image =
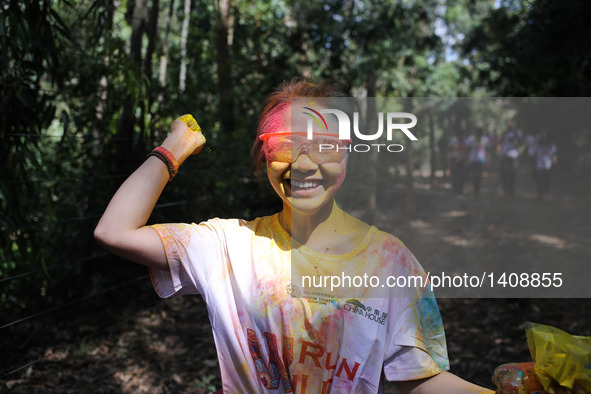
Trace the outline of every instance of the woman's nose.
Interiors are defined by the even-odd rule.
[[[299,152],[293,152],[292,154],[297,156],[292,158],[292,165],[291,163],[292,170],[297,170],[303,172],[310,171],[314,171],[318,168],[317,164],[313,162],[309,155],[307,147],[303,147],[303,149],[300,149]]]

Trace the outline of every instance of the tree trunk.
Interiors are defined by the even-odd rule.
[[[146,31],[148,39],[148,43],[145,57],[144,62],[144,72],[147,77],[151,80],[152,74],[152,56],[154,52],[157,38],[157,31],[159,12],[159,0],[152,0],[152,5],[150,11],[149,19]]]
[[[103,46],[105,52],[103,59],[103,70],[100,77],[97,103],[95,109],[95,123],[92,132],[93,139],[91,153],[95,157],[99,157],[104,147],[100,138],[103,134],[106,127],[107,119],[110,119],[111,114],[106,114],[108,106],[109,93],[108,72],[110,61],[110,39],[112,34],[114,11],[114,7],[113,0],[108,0],[105,9],[105,15],[106,19]]]
[[[378,162],[378,152],[375,150],[371,150],[369,154],[369,162],[367,166],[369,170],[367,176],[367,189],[369,192],[368,201],[367,220],[369,224],[375,224],[377,205],[377,198]],[[367,130],[377,130],[378,125],[376,104],[375,99],[377,92],[377,78],[374,71],[370,71],[367,76],[366,83],[368,101],[367,99],[366,118]]]
[[[148,7],[147,0],[136,0],[135,3],[131,21],[132,31],[130,46],[130,56],[135,66],[139,71],[141,63],[142,38],[145,31],[148,14]]]
[[[435,186],[436,180],[435,176],[436,166],[436,162],[435,139],[435,130],[434,115],[433,113],[434,109],[428,109],[429,125],[429,144],[430,166],[430,181],[431,189],[433,190]]]
[[[231,0],[215,0],[216,8],[215,13],[216,19],[215,36],[215,40],[217,56],[217,84],[219,100],[219,119],[221,131],[227,134],[234,131],[234,110],[232,69],[231,65],[230,50],[233,39],[233,30],[232,32],[233,19],[230,13],[231,4]]]
[[[410,220],[414,215],[414,183],[413,172],[414,168],[413,161],[414,160],[413,153],[413,145],[410,141],[406,146],[406,188],[405,211],[405,216],[406,220]],[[412,113],[412,102],[410,97],[405,100],[404,108],[405,107],[404,111],[407,112]]]
[[[139,96],[139,94],[133,95],[128,85],[128,92],[124,101],[124,105],[119,127],[119,135],[122,139],[119,147],[118,158],[122,166],[122,171],[129,171],[133,162],[133,138],[135,122],[134,110],[136,103],[133,96]],[[142,37],[144,33],[146,20],[148,11],[147,6],[147,0],[136,0],[133,10],[130,14],[130,18],[129,22],[132,27],[132,31],[130,43],[130,56],[133,74],[138,86],[141,79],[141,61]]]
[[[157,30],[159,10],[159,0],[152,0],[152,4],[147,25],[146,32],[148,40],[148,43],[144,60],[144,68],[143,72],[148,82],[146,88],[144,95],[141,108],[141,119],[140,130],[142,139],[138,139],[138,146],[145,146],[145,142],[149,137],[150,130],[147,134],[145,130],[146,115],[150,113],[153,101],[152,76],[152,57],[155,49],[157,37]]]
[[[439,118],[441,128],[443,132],[438,144],[439,146],[439,150],[440,162],[442,166],[443,170],[443,175],[444,179],[448,177],[448,161],[447,156],[448,148],[447,150],[448,144],[448,134],[449,122],[449,118],[445,117],[444,119]]]
[[[174,0],[171,0],[168,14],[168,18],[166,22],[166,32],[164,40],[162,46],[162,54],[160,58],[159,81],[161,87],[166,87],[166,76],[167,68],[171,29],[174,12]],[[159,95],[158,100],[160,103],[162,100],[162,95]]]
[[[187,45],[189,22],[190,18],[191,0],[185,0],[184,7],[184,17],[182,26],[181,37],[181,60],[180,64],[179,85],[179,90],[181,93],[185,91],[186,87],[186,80],[187,58]]]

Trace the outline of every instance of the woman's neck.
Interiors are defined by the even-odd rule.
[[[279,219],[282,226],[292,237],[300,243],[314,249],[316,245],[323,245],[329,240],[345,229],[349,216],[333,201],[333,204],[328,204],[321,210],[312,214],[308,214],[292,211],[289,206],[285,206],[279,215]]]

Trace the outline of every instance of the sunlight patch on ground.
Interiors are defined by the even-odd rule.
[[[421,190],[431,190],[432,188],[430,184],[428,183],[415,183],[414,186],[416,189]]]
[[[472,246],[475,242],[462,237],[456,236],[445,236],[443,237],[442,237],[444,241],[454,245],[454,246],[467,247]]]
[[[529,238],[540,243],[545,245],[554,247],[558,249],[564,249],[568,247],[568,246],[567,242],[559,238],[552,236],[540,234],[532,234]]]
[[[419,220],[414,220],[410,221],[410,226],[414,228],[421,229],[426,229],[431,227],[432,226],[428,223],[422,220],[418,219]]]
[[[121,392],[149,393],[150,392],[160,392],[154,389],[154,383],[146,379],[147,372],[145,369],[135,365],[133,365],[116,372],[112,376],[115,381],[119,382],[121,388]]]
[[[418,231],[419,234],[424,235],[430,235],[435,234],[437,233],[436,229],[433,228],[432,224],[422,220],[418,219],[409,222],[410,227]]]
[[[468,215],[468,212],[466,211],[449,211],[451,212],[442,213],[441,216],[443,217],[452,218],[459,217],[463,217]]]

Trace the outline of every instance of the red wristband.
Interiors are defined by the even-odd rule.
[[[154,156],[158,158],[166,164],[170,177],[169,181],[173,181],[172,180],[178,171],[179,166],[178,162],[171,152],[165,148],[161,146],[159,146],[152,151],[148,156]]]

